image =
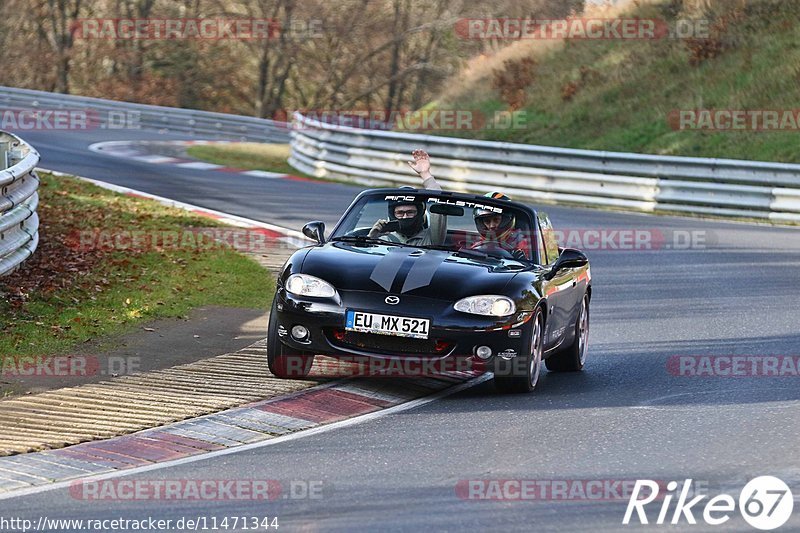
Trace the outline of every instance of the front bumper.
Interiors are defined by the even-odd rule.
[[[279,288],[276,294],[277,319],[280,341],[291,348],[328,356],[380,359],[407,359],[425,360],[470,359],[489,367],[496,358],[511,359],[523,353],[526,340],[525,329],[532,313],[518,310],[513,316],[500,318],[466,314],[453,310],[453,303],[434,299],[401,295],[401,305],[389,305],[384,301],[388,294],[368,291],[340,291],[336,298],[299,298]],[[345,317],[347,309],[399,316],[431,319],[428,340],[412,339],[388,335],[349,332],[345,330]],[[298,342],[290,333],[295,325],[302,325],[309,331],[308,338]],[[480,360],[474,355],[478,346],[487,346],[493,351],[490,359]]]

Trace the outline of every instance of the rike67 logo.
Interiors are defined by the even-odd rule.
[[[689,499],[692,491],[692,479],[686,479],[681,487],[677,481],[668,482],[665,495],[659,493],[662,485],[653,480],[637,480],[630,498],[622,523],[629,526],[634,513],[640,524],[650,524],[644,507],[658,500],[649,510],[653,511],[661,504],[655,524],[660,525],[667,523],[675,525],[684,522],[693,525],[697,524],[696,512],[706,524],[714,526],[722,525],[729,521],[737,508],[746,522],[751,526],[760,530],[773,530],[785,524],[791,516],[794,504],[794,498],[789,486],[780,479],[772,476],[760,476],[749,481],[741,491],[737,500],[729,494],[721,494],[704,501],[709,495],[697,495]],[[673,509],[671,504],[677,495],[677,500]]]

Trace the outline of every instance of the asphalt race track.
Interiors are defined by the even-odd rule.
[[[490,381],[424,406],[270,446],[142,473],[130,473],[125,479],[249,479],[255,476],[322,486],[320,498],[280,499],[273,502],[233,501],[176,502],[172,501],[105,502],[75,500],[67,488],[0,501],[4,516],[63,518],[278,516],[282,531],[558,530],[621,530],[627,499],[548,498],[540,499],[471,499],[463,488],[472,480],[536,480],[546,485],[570,479],[605,483],[646,478],[663,482],[693,479],[712,495],[728,493],[735,497],[749,478],[771,474],[799,489],[800,368],[777,376],[682,375],[680,356],[799,356],[800,231],[790,228],[555,207],[548,209],[557,230],[636,230],[653,237],[654,249],[586,249],[592,263],[594,293],[591,308],[590,352],[585,371],[579,374],[544,374],[533,395],[498,395]],[[22,135],[42,153],[42,167],[83,175],[210,208],[298,229],[306,220],[320,219],[331,225],[360,189],[338,184],[255,178],[212,171],[191,171],[126,160],[87,151],[87,145],[100,140],[182,138],[151,133],[97,131],[92,134],[29,132]],[[697,524],[691,530],[753,530],[736,513],[722,529]],[[782,530],[800,530],[799,510]],[[647,508],[652,523],[657,516],[660,503]],[[684,247],[685,235],[695,235],[695,246]],[[703,525],[701,507],[694,517]]]

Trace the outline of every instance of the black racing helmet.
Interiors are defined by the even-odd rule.
[[[406,237],[412,237],[421,231],[425,226],[425,202],[421,200],[410,201],[404,200],[397,200],[388,202],[388,214],[391,221],[397,220],[399,224],[398,232]],[[417,213],[415,217],[399,219],[395,216],[395,208],[401,206],[413,206],[417,208]]]
[[[505,239],[513,230],[516,224],[515,217],[512,212],[507,211],[500,213],[487,209],[475,208],[473,212],[473,216],[477,231],[485,239],[497,240],[500,241]],[[485,224],[486,220],[490,218],[498,215],[502,218],[500,224],[495,230],[490,231]],[[489,192],[484,195],[484,197],[495,199],[510,200],[508,196],[499,192]]]

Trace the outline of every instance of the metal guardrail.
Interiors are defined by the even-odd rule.
[[[159,130],[201,136],[205,139],[216,139],[284,143],[290,142],[288,123],[253,117],[186,109],[157,106],[15,88],[0,86],[0,111],[64,110],[69,111],[85,111],[89,118],[88,126],[104,129],[138,129]]]
[[[450,190],[479,193],[498,188],[515,198],[541,202],[604,206],[645,212],[662,211],[692,214],[766,219],[778,222],[800,222],[800,165],[739,160],[664,156],[573,149],[352,128],[323,122],[295,113],[289,163],[302,172],[319,177],[343,179],[370,186],[407,184],[418,186],[418,179],[409,172],[406,162],[412,149],[423,148],[434,158],[437,181]]]
[[[40,159],[38,152],[17,136],[0,131],[0,277],[10,273],[35,252],[39,239],[39,220],[37,215],[39,178],[35,174],[34,170]]]

